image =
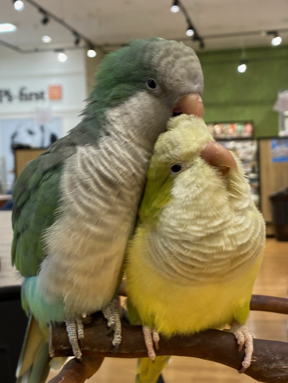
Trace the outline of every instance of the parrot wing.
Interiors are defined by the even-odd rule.
[[[45,255],[42,237],[46,229],[53,224],[57,216],[56,212],[60,196],[60,181],[64,160],[75,152],[75,147],[66,145],[64,139],[58,141],[41,155],[26,165],[15,184],[13,192],[13,201],[14,205],[12,219],[13,230],[14,234],[11,253],[12,253],[12,264],[14,264],[24,277],[28,278],[37,275],[41,262]],[[28,380],[28,383],[35,382],[45,382],[47,376],[50,368],[49,363],[51,359],[48,352],[48,343],[47,336],[31,314],[18,364],[17,371],[17,383]],[[22,305],[28,314],[28,308],[27,303],[22,293]]]
[[[26,332],[21,353],[19,359],[17,368],[16,377],[18,378],[17,383],[19,383],[28,375],[30,380],[29,381],[33,382],[30,377],[33,376],[35,382],[45,381],[50,369],[49,366],[49,362],[51,359],[48,352],[48,344],[47,340],[43,336],[43,332],[40,328],[38,323],[32,315],[30,315],[29,321]],[[43,374],[43,378],[41,381],[40,378]]]
[[[56,211],[60,197],[60,181],[64,160],[75,153],[75,147],[69,146],[63,151],[63,143],[57,143],[34,160],[28,163],[16,181],[13,192],[13,201],[14,205],[12,219],[13,232],[12,255],[12,264],[15,265],[24,277],[29,277],[37,275],[42,260],[44,256],[44,244],[42,240],[43,232],[53,224],[56,218]]]

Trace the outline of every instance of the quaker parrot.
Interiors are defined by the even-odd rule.
[[[113,344],[117,346],[121,340],[121,325],[118,311],[113,299],[121,278],[121,270],[127,242],[134,228],[138,207],[144,187],[148,165],[157,136],[165,130],[168,119],[174,114],[182,113],[203,115],[201,96],[203,89],[203,77],[199,61],[194,51],[181,43],[155,38],[144,40],[137,40],[105,57],[96,76],[96,84],[90,95],[88,104],[83,113],[83,120],[64,137],[60,139],[40,156],[27,165],[15,183],[13,194],[14,209],[12,219],[14,234],[12,248],[12,262],[25,278],[22,288],[22,300],[24,309],[31,314],[31,328],[28,332],[16,376],[22,376],[34,363],[37,367],[39,377],[45,365],[40,363],[47,355],[47,323],[65,322],[75,357],[80,358],[81,352],[78,341],[83,337],[83,316],[102,310],[110,326],[115,329]],[[44,342],[36,329],[37,322],[45,335]],[[36,345],[32,338],[38,340]]]
[[[243,168],[237,156],[214,141],[203,120],[194,116],[182,115],[170,120],[167,131],[161,134],[156,143],[147,176],[147,182],[139,213],[139,224],[135,234],[128,247],[126,274],[127,305],[131,321],[135,323],[137,318],[141,320],[149,357],[153,362],[156,356],[153,344],[158,348],[159,333],[169,337],[176,335],[186,335],[213,328],[222,328],[228,323],[238,342],[240,348],[245,345],[245,358],[242,364],[242,372],[250,366],[253,349],[253,338],[249,330],[245,325],[249,312],[249,307],[253,285],[263,258],[265,235],[265,227],[263,218],[253,202],[248,181],[244,175]],[[168,357],[156,357],[154,364],[147,358],[140,362],[135,382],[140,383],[155,383],[162,369],[168,361]]]

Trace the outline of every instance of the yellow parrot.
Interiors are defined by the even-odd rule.
[[[253,285],[262,261],[265,241],[265,227],[263,218],[252,200],[249,185],[240,162],[236,156],[214,141],[203,120],[194,116],[182,115],[170,120],[166,132],[161,134],[155,146],[147,176],[147,183],[139,214],[139,225],[127,251],[126,282],[128,311],[132,322],[135,317],[140,317],[149,358],[143,359],[138,366],[138,372],[135,382],[155,383],[169,357],[157,357],[154,364],[155,357],[154,342],[157,350],[161,334],[170,337],[177,334],[186,335],[213,328],[220,328],[228,324],[236,338],[240,349],[245,345],[245,358],[242,364],[241,373],[250,366],[253,350],[253,336],[245,324],[249,313],[249,306]]]

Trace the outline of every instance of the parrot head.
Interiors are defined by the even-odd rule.
[[[201,97],[203,90],[203,77],[200,63],[194,51],[182,43],[156,38],[133,41],[127,46],[105,56],[96,75],[96,84],[88,100],[90,101],[84,113],[87,118],[101,119],[115,124],[121,118],[125,120],[124,124],[143,138],[150,138],[154,143],[159,134],[165,130],[168,119],[172,116],[185,113],[197,115],[202,117],[204,112]]]
[[[221,145],[214,141],[203,120],[194,116],[182,115],[170,120],[166,132],[161,134],[156,143],[147,176],[147,183],[139,214],[141,221],[153,225],[159,221],[159,215],[170,205],[178,204],[175,210],[180,216],[188,213],[195,216],[208,213],[212,218],[220,215],[235,214],[253,203],[250,192],[250,187],[246,178],[241,164],[236,155],[229,151]]]

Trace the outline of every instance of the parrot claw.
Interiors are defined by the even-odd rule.
[[[160,337],[158,332],[154,329],[151,336],[151,331],[149,327],[147,326],[143,326],[143,331],[145,344],[147,349],[148,356],[152,362],[154,362],[156,357],[156,354],[153,346],[153,342],[155,343],[155,347],[157,351],[159,349],[159,345]]]
[[[114,332],[112,343],[115,347],[111,355],[114,355],[117,351],[122,339],[122,335],[121,320],[119,311],[117,303],[114,301],[110,303],[102,310],[102,312],[104,316],[107,320],[107,324],[110,329],[109,328],[108,335],[112,332]]]
[[[244,345],[245,345],[245,357],[242,363],[242,368],[238,371],[240,374],[245,372],[251,364],[253,351],[254,350],[253,345],[253,340],[254,336],[250,331],[247,326],[239,324],[234,324],[229,331],[233,333],[236,339],[239,346],[237,351],[241,351]]]
[[[153,342],[154,340],[156,350],[157,350],[159,349],[159,345],[160,337],[159,333],[154,329],[152,335],[153,333]]]
[[[116,343],[113,350],[110,355],[112,358],[117,352],[119,347],[119,343]]]
[[[82,354],[78,340],[83,339],[84,337],[84,327],[81,319],[77,318],[73,319],[70,319],[65,322],[66,324],[66,328],[68,335],[69,340],[73,351],[74,356],[79,360],[81,360]]]

